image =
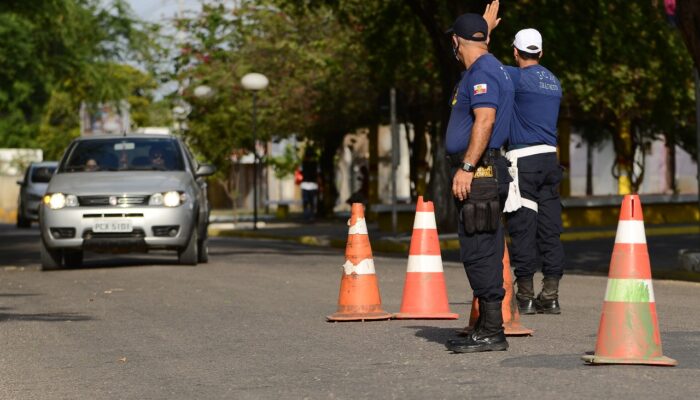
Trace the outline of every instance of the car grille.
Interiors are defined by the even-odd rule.
[[[83,239],[143,239],[145,236],[145,232],[141,229],[135,229],[131,232],[126,232],[104,233],[96,233],[91,230],[88,230],[83,233]]]
[[[83,214],[83,218],[143,218],[145,214],[141,213],[106,213],[102,214],[102,213],[89,214],[85,213],[87,214]]]
[[[79,205],[88,207],[93,206],[98,206],[102,207],[109,206],[119,206],[123,207],[144,205],[148,204],[149,196],[78,196]],[[110,201],[111,197],[114,200]]]

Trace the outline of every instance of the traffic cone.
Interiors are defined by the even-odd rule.
[[[503,267],[503,272],[505,295],[502,304],[503,323],[505,335],[510,336],[519,336],[532,335],[534,331],[523,326],[520,322],[520,317],[513,289],[513,279],[510,267],[510,263],[507,242],[504,246]],[[469,325],[461,332],[468,335],[473,330],[479,315],[479,308],[476,296],[473,300],[470,316]]]
[[[348,241],[346,247],[346,261],[343,267],[337,312],[327,317],[328,321],[351,321],[378,320],[391,318],[391,314],[382,310],[381,301],[368,234],[364,214],[363,203],[353,203],[351,218],[348,223],[349,227]]]
[[[408,264],[400,312],[393,316],[397,319],[457,319],[460,315],[450,312],[444,276],[433,203],[423,201],[423,197],[419,196],[417,206],[409,253]]]
[[[583,355],[583,360],[592,364],[643,364],[669,366],[677,365],[677,361],[663,356],[651,276],[650,264],[646,241],[641,203],[638,195],[626,195],[622,203],[614,248],[611,260],[603,309],[599,327],[595,351],[594,355]]]

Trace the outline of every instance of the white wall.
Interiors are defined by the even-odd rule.
[[[616,157],[611,139],[593,149],[592,168],[593,195],[604,195],[617,194],[618,188],[617,180],[612,176],[611,169]],[[644,179],[639,191],[640,194],[652,194],[667,193],[668,183],[666,177],[666,165],[667,155],[665,146],[663,141],[659,140],[652,143],[646,155]],[[585,196],[586,182],[586,152],[588,144],[577,134],[572,134],[570,145],[570,164],[571,196]],[[676,145],[676,180],[679,194],[693,194],[698,192],[696,163],[685,150]]]
[[[26,167],[29,163],[43,160],[43,151],[40,149],[0,149],[0,221],[7,222],[14,222],[14,217],[16,214],[17,202],[19,191],[19,186],[16,181],[22,179]]]
[[[379,159],[378,168],[378,192],[380,202],[384,204],[392,204],[392,183],[391,179],[392,175],[391,167],[392,157],[392,142],[390,125],[379,126],[378,137],[378,155]],[[405,124],[399,124],[399,153],[400,151],[399,164],[396,173],[397,198],[399,202],[410,202],[410,159],[408,143]]]

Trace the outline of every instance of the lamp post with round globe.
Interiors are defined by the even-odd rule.
[[[269,82],[268,78],[264,75],[259,73],[249,73],[242,77],[241,82],[244,89],[251,91],[253,103],[252,104],[252,123],[253,143],[254,165],[254,178],[253,182],[254,190],[254,208],[253,229],[257,231],[257,217],[258,201],[257,197],[258,190],[257,186],[258,170],[257,138],[256,125],[256,97],[257,91],[263,90],[268,86]]]

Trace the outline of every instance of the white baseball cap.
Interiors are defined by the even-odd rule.
[[[535,29],[530,28],[521,30],[516,34],[513,46],[522,51],[529,53],[538,53],[542,51],[542,38],[540,33]]]

